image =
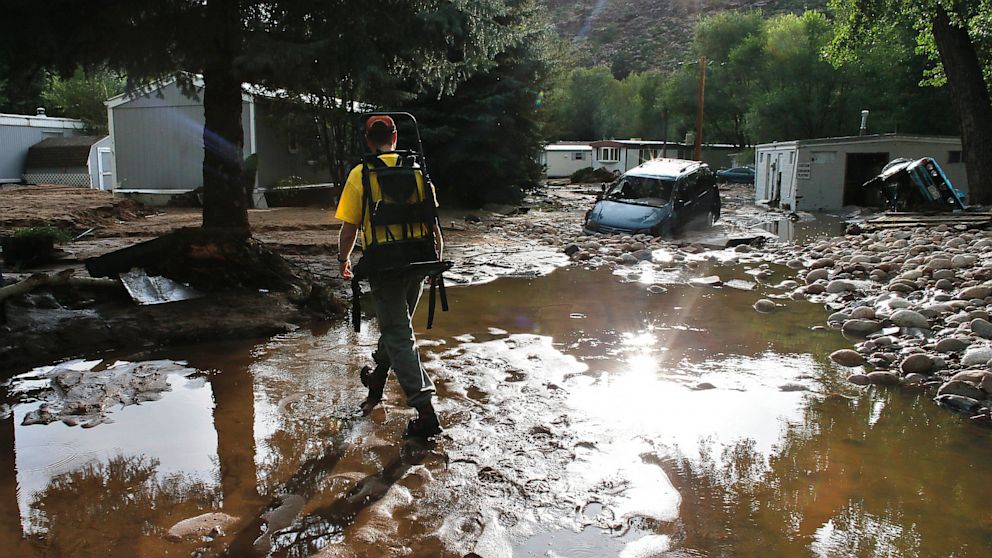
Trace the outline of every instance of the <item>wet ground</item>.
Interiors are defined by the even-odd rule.
[[[622,273],[568,267],[542,277],[502,279],[448,291],[453,308],[420,338],[424,362],[439,386],[437,406],[448,429],[434,448],[403,442],[400,435],[410,417],[395,382],[388,384],[386,405],[364,420],[354,413],[363,395],[355,370],[366,361],[376,333],[371,323],[357,336],[343,323],[326,330],[301,330],[272,339],[138,354],[107,354],[31,371],[8,385],[10,412],[0,424],[0,546],[19,556],[389,556],[578,557],[591,556],[987,556],[992,549],[992,448],[986,431],[932,405],[924,394],[851,387],[825,356],[850,344],[837,331],[811,331],[827,314],[819,305],[774,298],[781,307],[766,316],[750,308],[757,297],[779,295],[741,267],[702,267],[692,275],[720,274],[723,289],[687,286],[688,271]],[[73,369],[115,370],[137,361],[167,377],[168,390],[117,390],[103,411],[108,420],[85,428],[58,422],[24,425],[25,418],[52,400],[51,377],[69,377]],[[426,315],[421,307],[414,324],[422,330]],[[197,524],[179,522],[208,513]]]

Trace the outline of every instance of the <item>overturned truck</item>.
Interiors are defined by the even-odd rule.
[[[864,188],[872,190],[885,210],[897,212],[934,212],[964,210],[965,206],[962,193],[954,188],[944,172],[933,158],[926,157],[919,159],[896,159],[888,163],[877,176],[864,184]]]

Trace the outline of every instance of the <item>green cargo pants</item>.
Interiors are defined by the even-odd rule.
[[[391,367],[405,394],[408,407],[416,407],[430,402],[435,390],[435,386],[422,367],[416,346],[412,323],[412,318],[421,295],[424,280],[424,276],[406,276],[397,278],[380,278],[370,279],[371,292],[375,313],[379,324],[380,334],[377,349],[373,354],[373,358],[377,365]]]

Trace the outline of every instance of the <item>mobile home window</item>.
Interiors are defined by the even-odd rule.
[[[600,161],[609,162],[615,162],[619,161],[619,148],[615,147],[600,147]]]
[[[789,154],[789,162],[790,164],[794,164],[795,160],[795,152],[793,151],[792,150]]]
[[[584,154],[583,152],[577,152],[575,153],[574,154],[574,160],[583,160],[585,159]]]
[[[639,153],[639,163],[642,163],[658,158],[659,154],[659,150],[655,149],[641,149]]]

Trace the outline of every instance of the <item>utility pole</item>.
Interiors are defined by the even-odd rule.
[[[668,128],[669,110],[666,105],[663,109],[663,152],[662,156],[666,158],[668,157],[667,151],[668,147],[667,145],[668,141]]]
[[[706,56],[701,56],[699,60],[699,68],[697,114],[695,135],[693,156],[694,160],[701,161],[703,133],[704,101],[706,72]]]

